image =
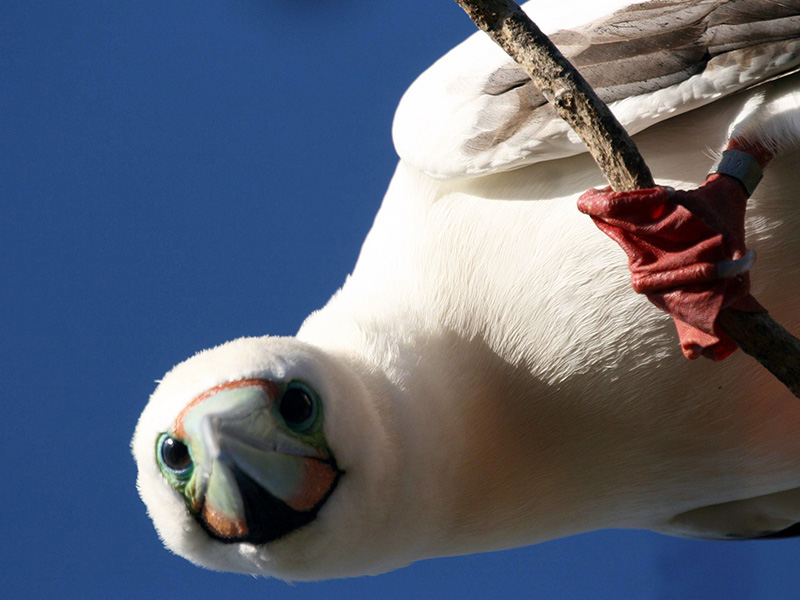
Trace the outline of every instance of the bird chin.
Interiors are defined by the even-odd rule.
[[[243,542],[258,545],[265,544],[276,540],[312,522],[316,517],[319,511],[334,491],[342,473],[335,465],[327,462],[317,461],[330,473],[331,482],[327,491],[315,505],[306,510],[298,510],[270,493],[242,470],[233,465],[230,469],[241,497],[243,510],[239,514],[230,515],[214,507],[210,502],[206,502],[197,510],[190,510],[197,521],[210,537],[223,543],[230,544]]]

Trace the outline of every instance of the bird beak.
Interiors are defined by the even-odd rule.
[[[274,540],[313,520],[318,510],[333,490],[340,475],[330,449],[316,438],[307,439],[287,428],[281,419],[276,405],[280,390],[271,380],[249,379],[224,384],[201,394],[185,408],[177,418],[173,431],[188,446],[194,466],[192,477],[183,491],[189,509],[210,535],[224,542],[246,541],[258,544]]]

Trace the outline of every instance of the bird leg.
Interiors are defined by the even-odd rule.
[[[701,187],[686,191],[661,186],[627,192],[616,192],[608,188],[588,191],[579,198],[578,209],[591,216],[598,227],[621,246],[628,256],[632,284],[635,291],[646,295],[650,301],[673,317],[685,357],[692,359],[702,356],[721,361],[735,351],[738,347],[715,323],[720,311],[731,306],[737,310],[761,312],[766,311],[749,293],[749,271],[755,255],[745,247],[744,219],[747,200],[760,179],[761,171],[773,157],[772,153],[761,145],[733,137],[728,143],[721,157]]]

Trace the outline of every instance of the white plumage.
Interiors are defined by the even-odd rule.
[[[140,492],[166,546],[191,561],[212,568],[302,580],[383,572],[424,558],[512,547],[605,527],[648,528],[680,535],[715,538],[752,536],[781,530],[800,521],[800,403],[742,352],[719,364],[682,359],[670,319],[631,291],[623,254],[574,206],[580,192],[603,183],[599,170],[560,123],[535,116],[511,129],[524,98],[511,89],[492,95],[481,90],[503,88],[514,65],[479,34],[449,53],[410,88],[399,108],[394,133],[401,160],[352,275],[327,305],[308,318],[295,338],[244,338],[196,355],[166,374],[142,415],[133,442]],[[622,121],[638,134],[637,142],[659,183],[681,188],[697,187],[729,135],[763,142],[778,151],[748,209],[748,243],[759,255],[753,274],[753,294],[790,330],[799,331],[800,181],[796,169],[800,139],[800,78],[789,76],[748,89],[752,85],[795,67],[800,61],[795,43],[764,46],[715,70],[711,68],[613,105]],[[343,473],[310,522],[263,543],[214,537],[167,478],[153,448],[165,431],[177,438],[187,405],[213,387],[248,379],[275,382],[302,381],[320,398],[324,431],[306,445],[330,453]],[[570,8],[534,1],[525,6],[545,31],[578,25],[564,14],[590,20],[629,3],[573,1]],[[711,10],[724,3],[708,0],[683,2],[686,11]],[[759,19],[794,19],[765,11]]]

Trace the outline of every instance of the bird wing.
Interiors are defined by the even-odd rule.
[[[656,0],[630,5],[584,25],[551,33],[552,42],[569,58],[608,105],[630,134],[738,91],[793,72],[800,66],[800,0]],[[432,176],[444,179],[476,176],[586,152],[580,140],[554,112],[521,68],[480,31],[440,59],[412,85],[399,104],[392,133],[400,158]],[[533,1],[522,6],[536,21],[539,8]],[[581,11],[587,0],[576,0],[573,10]]]
[[[800,489],[796,488],[766,495],[698,508],[672,517],[668,522],[654,529],[666,534],[692,538],[726,541],[735,541],[753,539],[775,539],[800,536]]]

